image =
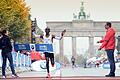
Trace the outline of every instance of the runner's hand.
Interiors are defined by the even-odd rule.
[[[62,31],[62,36],[65,34],[66,30],[66,29]]]

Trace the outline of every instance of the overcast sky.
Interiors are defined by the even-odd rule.
[[[87,14],[90,13],[91,19],[91,20],[98,21],[120,21],[120,0],[25,0],[28,6],[29,5],[31,9],[32,20],[33,18],[37,18],[39,27],[43,29],[44,29],[45,26],[46,28],[45,22],[48,21],[72,21],[73,17],[73,13],[74,13],[78,14],[80,7],[81,1],[84,1],[85,10]]]
[[[91,20],[98,21],[120,21],[120,0],[25,0],[28,6],[30,6],[31,10],[30,12],[32,16],[32,19],[36,18],[38,23],[38,25],[43,31],[46,26],[46,21],[72,21],[73,19],[73,13],[78,14],[79,10],[80,10],[81,2],[82,1],[86,2],[84,4],[84,5],[86,13],[87,14],[89,14],[90,12]],[[77,51],[83,49],[88,48],[89,44],[88,45],[88,41],[86,42],[83,38],[78,40],[83,43],[76,45],[79,45],[79,47],[77,47]],[[73,48],[68,47],[63,48],[66,50],[68,54],[72,52],[71,49]],[[65,44],[71,44],[71,37],[69,40],[65,39]],[[70,46],[72,47],[72,45]],[[81,45],[83,46],[81,47],[81,46]],[[69,48],[69,50],[67,49]]]

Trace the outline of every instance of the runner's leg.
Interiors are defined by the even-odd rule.
[[[52,67],[54,67],[54,53],[50,53],[50,59]]]

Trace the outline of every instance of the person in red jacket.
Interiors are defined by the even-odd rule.
[[[32,63],[39,60],[45,60],[45,58],[40,55],[42,54],[37,51],[34,50],[30,52],[31,62]]]
[[[100,50],[103,48],[104,48],[107,54],[108,60],[110,64],[110,73],[107,75],[104,76],[109,77],[115,77],[115,62],[114,57],[115,43],[115,34],[116,32],[114,28],[112,27],[111,22],[106,22],[105,27],[106,31],[107,29],[106,34],[102,40],[98,41],[98,43],[102,43],[102,45],[97,49]]]
[[[30,53],[28,51],[26,54],[30,55],[31,60],[31,64],[32,63],[39,60],[45,60],[45,57],[42,57],[41,53],[39,53],[39,52],[34,50],[34,47],[32,47],[32,49]]]

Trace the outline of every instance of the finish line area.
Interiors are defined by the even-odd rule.
[[[82,68],[78,67],[73,69],[74,68],[69,67],[65,67],[60,70],[51,71],[51,78],[46,78],[46,72],[33,71],[18,73],[19,77],[20,78],[12,78],[11,75],[7,76],[7,80],[120,80],[120,69],[117,69],[116,72],[116,77],[104,77],[109,71],[109,69],[92,68]]]
[[[30,65],[31,65],[29,56],[24,55],[19,52],[16,55],[16,52],[11,53],[13,54],[13,58],[15,65],[16,69],[17,68],[21,67],[20,68],[22,71],[25,67],[26,70],[27,67],[30,68],[30,70],[24,71],[19,73],[19,72],[17,73],[19,77],[20,78],[12,78],[11,75],[7,75],[7,80],[120,80],[120,68],[116,69],[116,77],[104,77],[105,75],[109,73],[109,69],[106,68],[106,69],[99,67],[100,68],[95,67],[91,68],[84,68],[79,66],[72,68],[72,66],[70,65],[64,66],[64,65],[59,68],[58,67],[60,66],[56,65],[57,66],[59,66],[55,68],[52,70],[51,68],[49,69],[53,71],[50,71],[51,75],[51,78],[46,78],[47,74],[46,69],[44,69],[44,65],[42,64],[42,70],[43,68],[42,72],[40,68],[40,71],[34,71],[35,69],[31,70],[31,69]],[[52,45],[51,48],[47,48],[46,46],[48,45],[44,44],[41,45],[41,44],[36,45],[32,44],[33,45],[25,44],[27,45],[20,44],[16,46],[20,47],[15,50],[19,49],[18,50],[18,51],[23,49],[24,50],[30,50],[32,46],[37,47],[38,51],[42,51],[43,52],[47,50],[48,51],[52,51]],[[36,69],[37,69],[36,67],[41,67],[39,63],[41,62],[38,62],[35,66]],[[1,78],[3,76],[0,76],[0,80]],[[19,70],[18,68],[17,70]],[[27,46],[29,47],[26,47]]]
[[[72,76],[74,77],[70,76],[72,77],[54,77],[50,78],[40,77],[22,77],[14,79],[13,78],[9,78],[6,80],[120,80],[120,77],[116,77],[112,78],[104,77],[92,76],[93,77],[89,76]]]

